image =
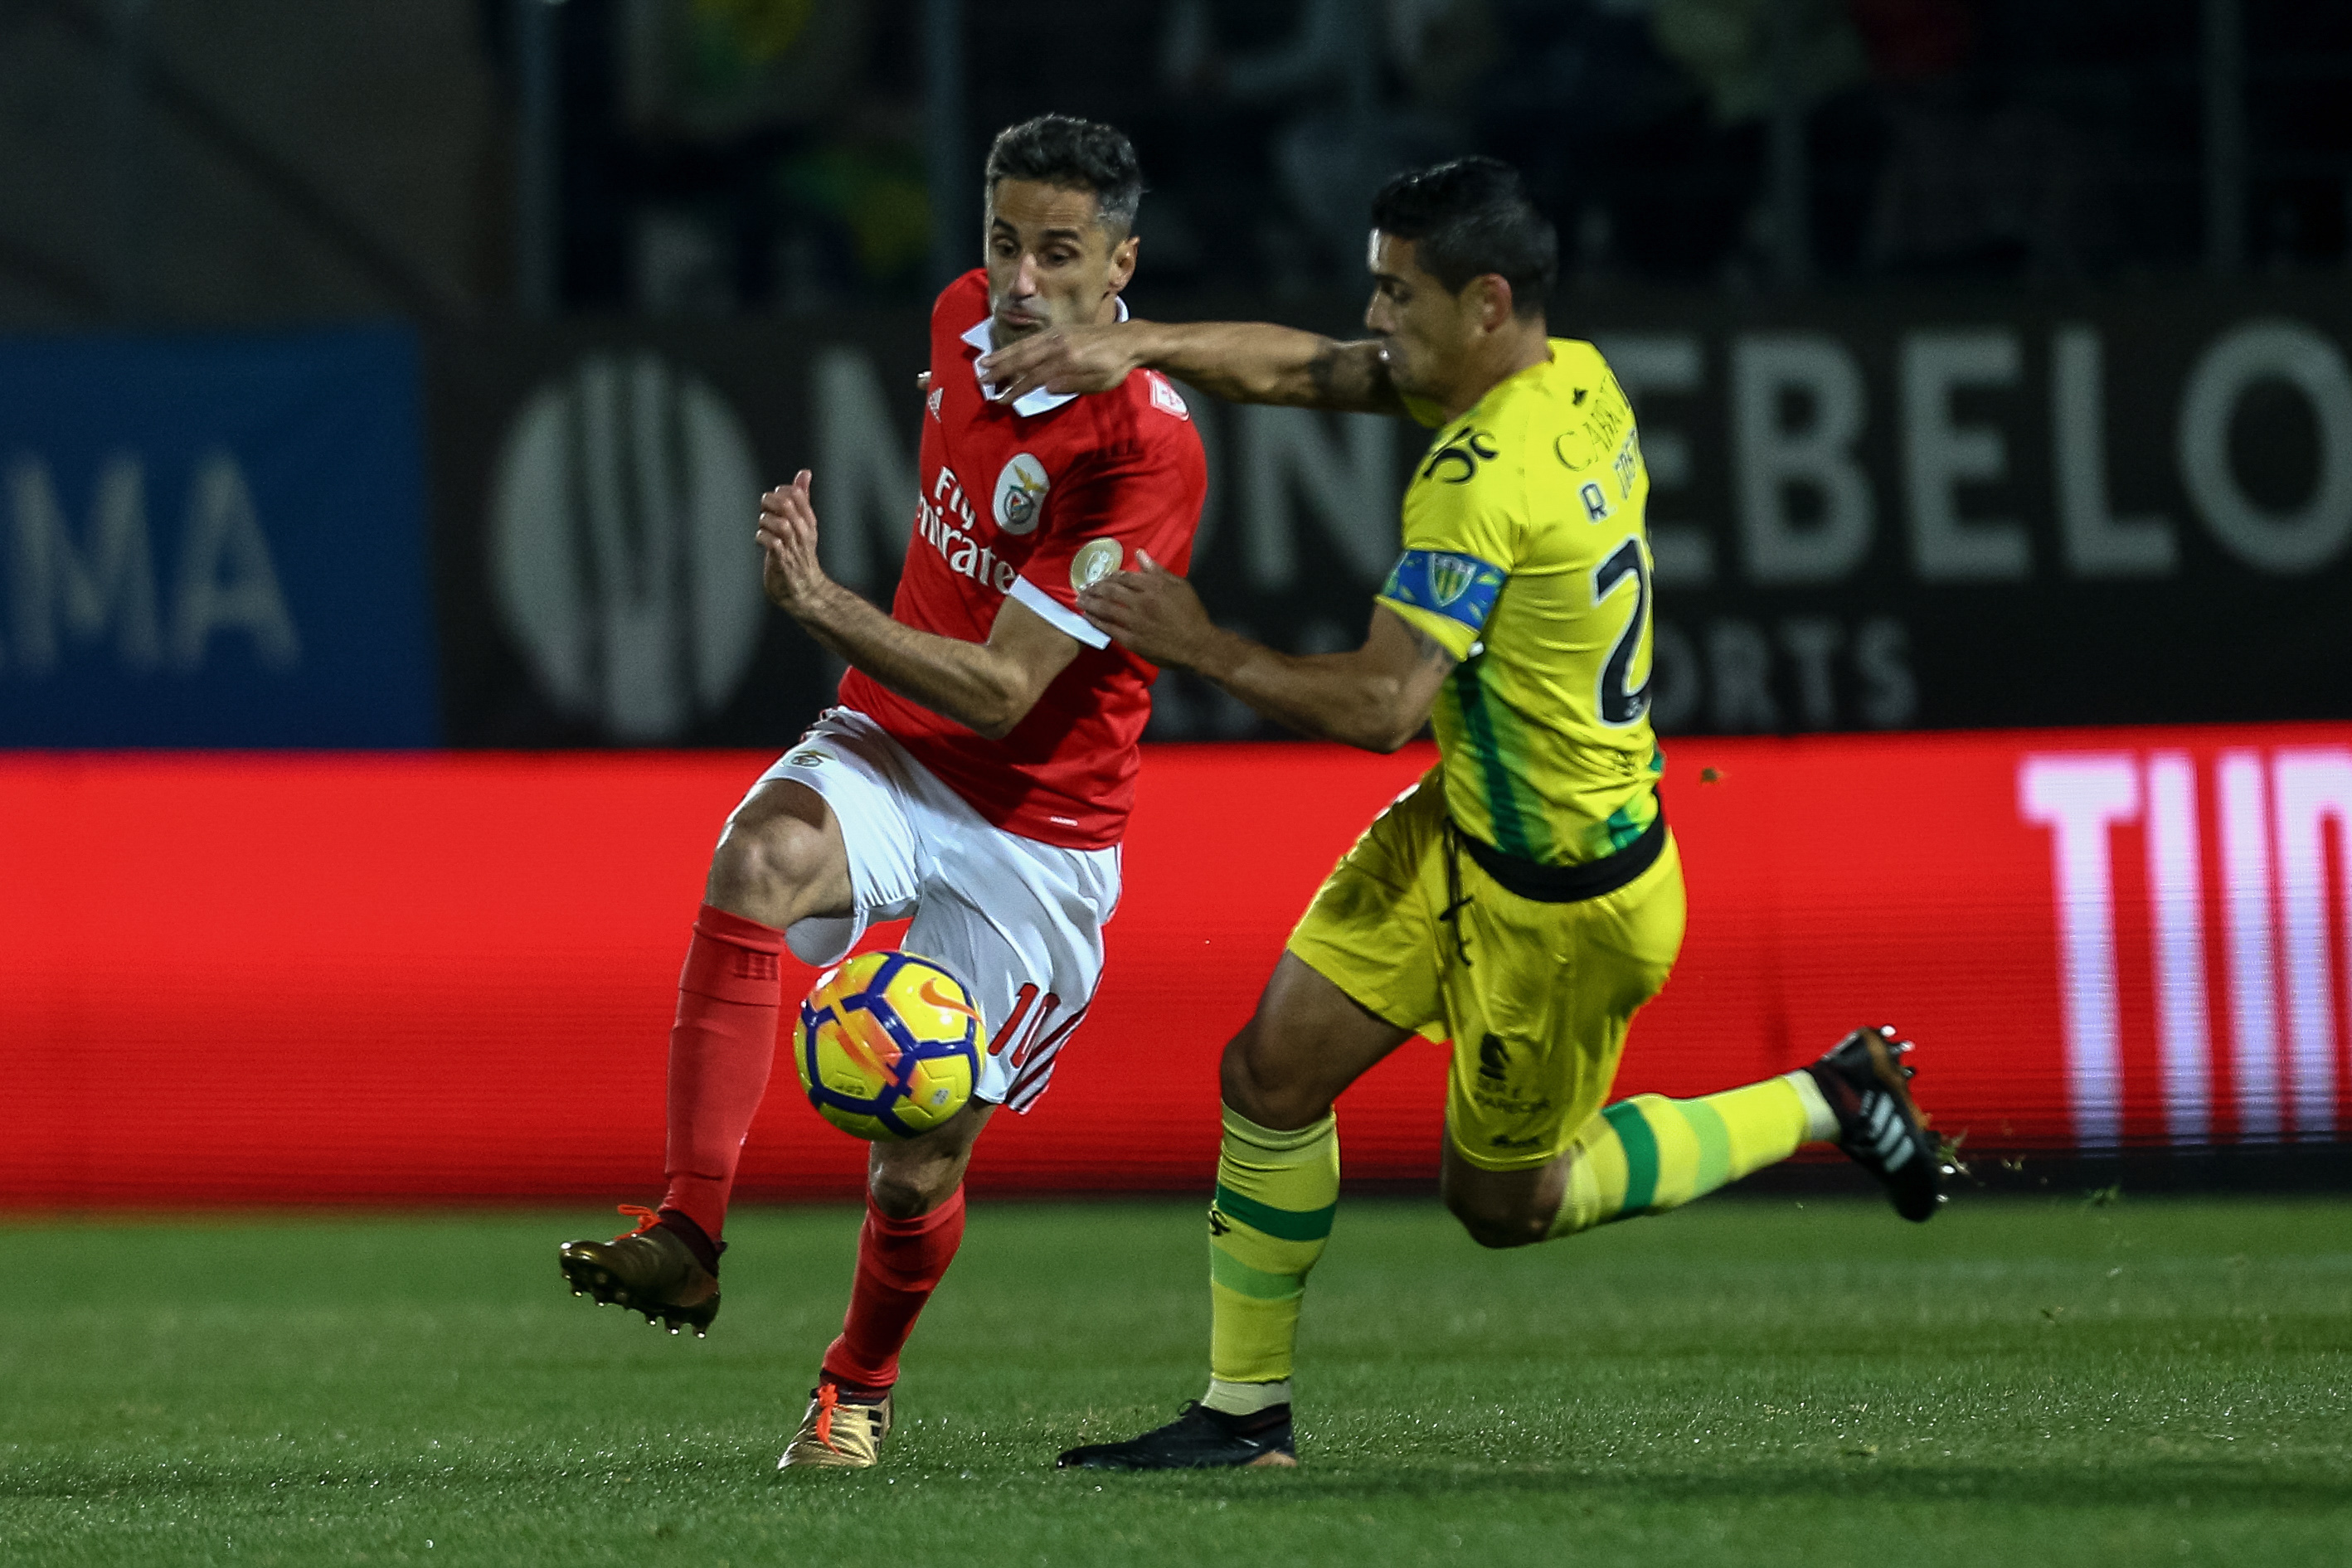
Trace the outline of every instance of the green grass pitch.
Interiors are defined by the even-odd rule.
[[[1150,1477],[1054,1473],[1055,1451],[1162,1420],[1202,1385],[1207,1311],[1200,1205],[975,1206],[964,1250],[906,1359],[899,1427],[877,1472],[779,1476],[772,1469],[845,1293],[856,1215],[843,1208],[744,1212],[732,1230],[725,1308],[709,1341],[670,1337],[563,1292],[553,1262],[560,1239],[612,1224],[599,1213],[17,1224],[0,1231],[0,1563],[1349,1563],[1790,1564],[1790,1568],[2352,1563],[2352,1219],[2341,1203],[1962,1200],[1927,1228],[1905,1227],[1874,1204],[1728,1197],[1546,1249],[1482,1253],[1430,1203],[1349,1200],[1312,1286],[1302,1344],[1301,1470]]]

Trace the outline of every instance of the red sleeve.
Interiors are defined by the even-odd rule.
[[[1078,614],[1076,599],[1079,588],[1119,570],[1137,568],[1139,549],[1168,570],[1184,574],[1205,495],[1205,465],[1199,438],[1189,423],[1173,426],[1155,439],[1097,451],[1055,487],[1045,507],[1043,538],[1022,569],[1012,597],[1090,647],[1106,647],[1108,639]],[[1166,419],[1170,416],[1147,410],[1143,417]]]

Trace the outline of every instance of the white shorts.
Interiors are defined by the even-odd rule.
[[[1121,890],[1118,849],[1075,850],[1027,839],[994,827],[861,712],[831,708],[760,779],[801,783],[823,797],[840,823],[847,852],[854,908],[846,917],[814,917],[796,923],[785,934],[794,956],[812,965],[828,966],[848,954],[870,924],[911,916],[905,948],[942,965],[969,988],[990,1037],[976,1096],[1024,1113],[1045,1091],[1056,1056],[1086,1015],[1105,962],[1102,934]]]

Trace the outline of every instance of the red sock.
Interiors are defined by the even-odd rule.
[[[858,1259],[843,1333],[828,1347],[821,1365],[824,1377],[859,1390],[887,1390],[898,1379],[899,1354],[929,1295],[948,1270],[963,1235],[965,1216],[964,1192],[960,1186],[946,1203],[928,1214],[906,1220],[889,1218],[869,1204],[860,1234]]]
[[[678,1006],[669,1042],[666,1175],[669,1185],[661,1207],[683,1212],[716,1244],[720,1236],[740,1150],[772,1070],[782,998],[781,961],[785,946],[782,931],[705,904],[699,911],[680,979]]]

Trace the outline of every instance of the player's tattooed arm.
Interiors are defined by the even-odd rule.
[[[1153,368],[1225,401],[1401,414],[1405,413],[1377,341],[1345,342],[1278,325],[1250,322],[1167,324],[1135,319],[1108,326],[1061,329],[1024,338],[982,359],[981,369],[1001,400],[1042,388],[1055,393],[1089,393],[1115,387],[1138,366]]]
[[[1045,688],[1079,651],[1077,641],[1026,611],[1000,615],[987,643],[974,643],[909,628],[827,575],[819,555],[809,471],[802,471],[792,484],[763,495],[757,537],[763,557],[763,582],[770,601],[791,615],[822,645],[893,691],[992,739],[1003,737],[1024,719]]]
[[[1080,606],[1089,618],[1124,645],[1156,664],[1195,670],[1263,714],[1301,733],[1379,752],[1393,752],[1421,733],[1443,682],[1456,662],[1444,646],[1385,607],[1376,607],[1365,643],[1352,652],[1320,655],[1288,655],[1213,624],[1189,583],[1145,559],[1140,570],[1116,573],[1080,593]]]
[[[1344,411],[1404,414],[1408,412],[1392,381],[1386,358],[1378,342],[1368,340],[1343,342],[1326,339],[1308,365],[1309,380],[1317,393],[1313,406]]]
[[[1416,626],[1407,622],[1406,627],[1418,657],[1423,664],[1441,665],[1440,674],[1450,670],[1458,662],[1444,644]]]

